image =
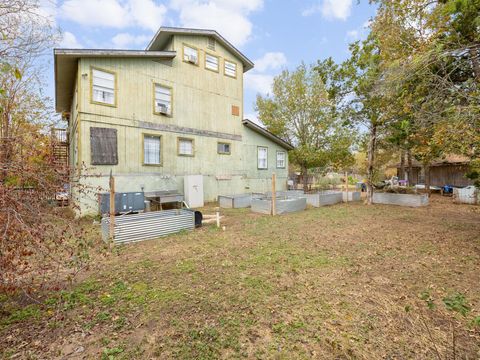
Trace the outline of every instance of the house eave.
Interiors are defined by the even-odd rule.
[[[294,148],[292,145],[277,136],[266,129],[256,124],[250,120],[246,119],[245,118],[242,122],[244,126],[265,137],[287,150],[293,150]]]
[[[176,55],[176,51],[156,51],[134,50],[95,49],[54,49],[54,65],[55,87],[55,108],[57,112],[69,111],[73,96],[75,80],[77,74],[78,60],[82,58],[137,58],[160,59],[173,59]]]

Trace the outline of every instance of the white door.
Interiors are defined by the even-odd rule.
[[[204,206],[204,198],[203,179],[203,175],[189,175],[184,177],[184,191],[185,201],[190,208],[196,208]]]

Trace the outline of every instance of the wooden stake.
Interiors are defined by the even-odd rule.
[[[216,208],[216,224],[217,228],[220,228],[220,213],[219,208]]]
[[[276,214],[276,174],[274,173],[272,173],[272,216],[275,216]]]
[[[110,185],[110,224],[109,231],[111,240],[112,239],[114,238],[115,218],[115,180],[112,174],[112,172],[110,172],[109,187]]]
[[[348,192],[349,194],[348,189],[348,172],[345,172],[345,179],[346,195],[346,201],[348,204]]]

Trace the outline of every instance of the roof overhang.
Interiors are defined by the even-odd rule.
[[[135,50],[85,49],[54,49],[55,89],[55,103],[57,112],[69,111],[74,93],[75,78],[77,75],[78,60],[81,58],[139,58],[162,59],[173,59],[176,55],[176,51],[153,51]]]
[[[216,41],[220,43],[241,60],[243,65],[243,71],[246,72],[254,67],[254,63],[250,60],[228,41],[215,30],[169,27],[160,27],[160,28],[155,35],[145,50],[161,50],[166,46],[171,36],[176,35],[197,35],[213,37]]]
[[[293,150],[294,148],[293,146],[279,137],[275,135],[266,129],[262,127],[247,119],[242,120],[243,125],[252,130],[265,137],[274,142],[282,147],[287,150]]]

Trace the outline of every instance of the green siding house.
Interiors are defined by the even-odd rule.
[[[145,50],[106,50],[54,49],[55,66],[56,108],[68,121],[69,147],[69,160],[72,171],[71,187],[73,198],[82,216],[98,212],[98,193],[107,191],[110,172],[115,176],[117,192],[148,192],[174,190],[183,193],[185,175],[202,175],[204,201],[215,201],[219,195],[229,195],[270,191],[272,173],[276,173],[278,190],[286,189],[288,169],[288,152],[292,146],[249,120],[243,119],[243,74],[255,65],[216,31],[161,27]]]

